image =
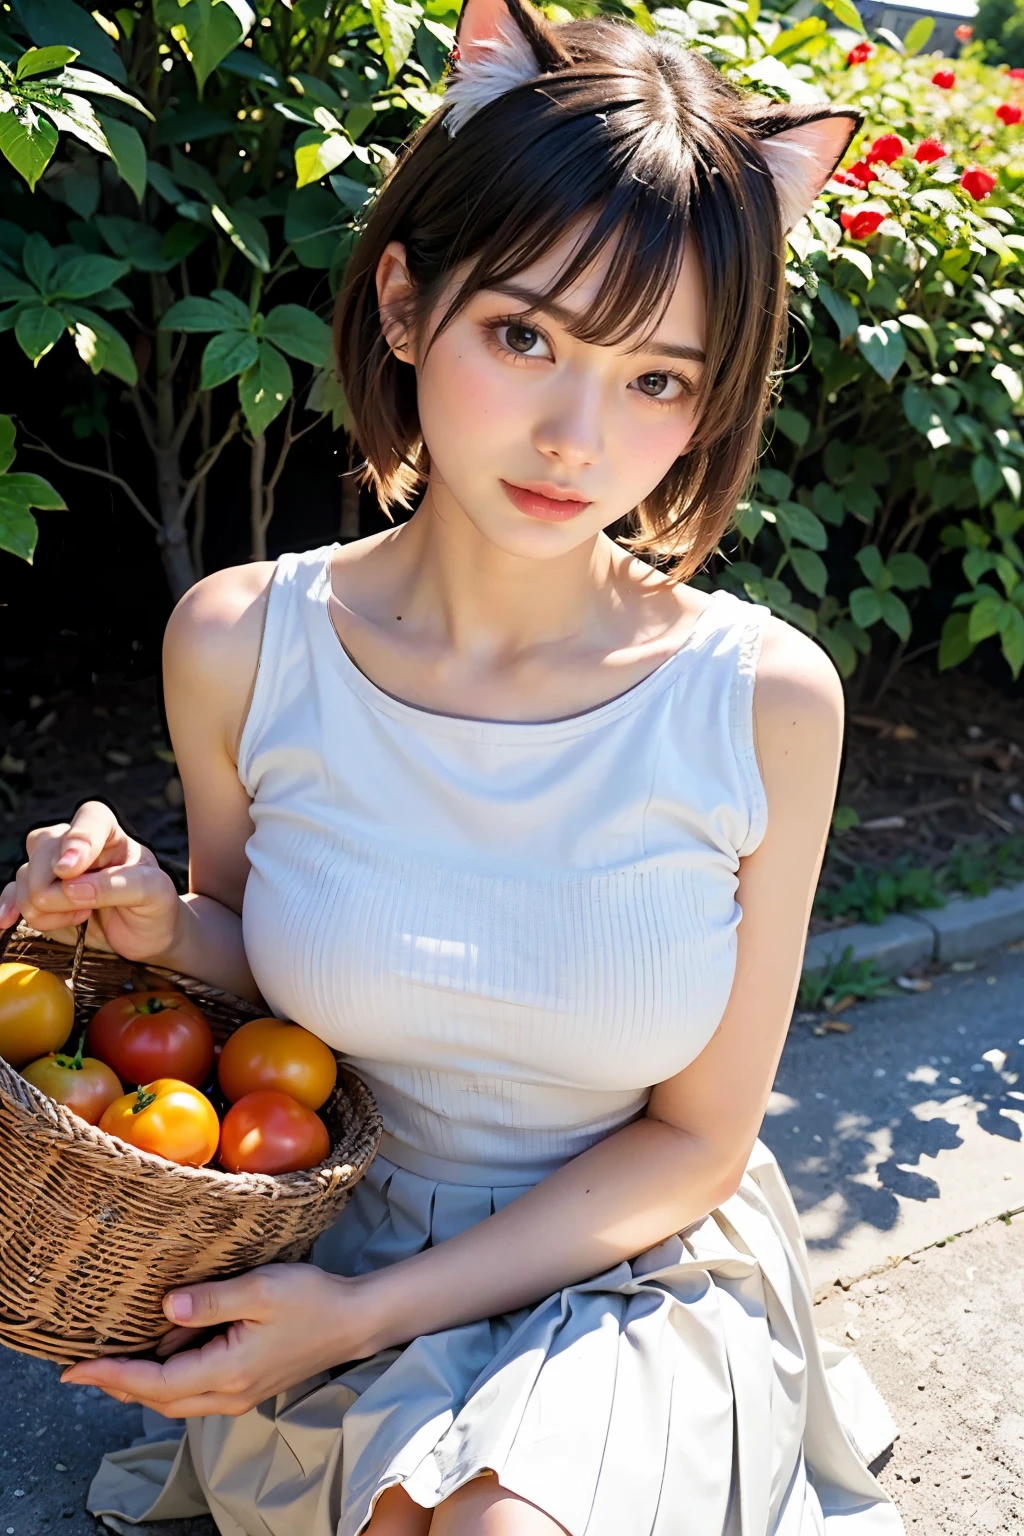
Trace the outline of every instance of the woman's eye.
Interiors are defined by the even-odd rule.
[[[524,323],[505,320],[496,327],[496,331],[505,346],[510,350],[521,356],[533,355],[536,347],[544,344],[545,339],[540,331]]]
[[[689,392],[688,388],[678,376],[664,372],[650,372],[640,376],[636,381],[641,393],[658,400],[676,400]]]

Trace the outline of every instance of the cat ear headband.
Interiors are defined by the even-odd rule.
[[[557,40],[557,28],[545,22],[521,0],[465,0],[456,30],[456,43],[448,60],[442,122],[452,138],[474,114],[498,96],[572,60]],[[785,234],[804,216],[835,171],[864,120],[864,113],[852,108],[776,103],[750,126],[775,183]]]

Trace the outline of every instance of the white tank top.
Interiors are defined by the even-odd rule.
[[[328,612],[332,546],[280,557],[271,583],[254,695],[240,742],[238,773],[253,803],[242,933],[253,976],[274,1013],[301,1023],[341,1053],[374,1091],[384,1119],[383,1156],[432,1179],[495,1185],[530,1184],[643,1112],[652,1086],[691,1063],[715,1034],[729,996],[735,968],[737,860],[759,846],[768,810],[752,739],[752,698],[756,662],[769,609],[717,590],[679,650],[628,692],[574,717],[550,722],[481,721],[444,715],[398,700],[366,678],[340,643]]]

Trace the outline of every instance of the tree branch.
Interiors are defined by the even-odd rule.
[[[68,468],[102,478],[118,486],[150,526],[155,530],[160,530],[160,523],[150,512],[132,488],[121,476],[101,468],[66,459],[57,453],[41,439],[35,442],[28,442],[25,446],[31,450],[43,452]]]
[[[181,517],[185,515],[199,486],[209,473],[224,447],[237,432],[239,423],[239,412],[235,410],[221,438],[197,462],[192,475],[184,486],[181,499]]]

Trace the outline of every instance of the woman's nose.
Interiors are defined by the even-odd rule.
[[[604,453],[604,438],[601,403],[602,391],[599,384],[582,380],[578,376],[571,381],[567,380],[547,398],[542,418],[535,431],[534,442],[539,452],[551,459],[572,468],[588,466],[598,462]]]

